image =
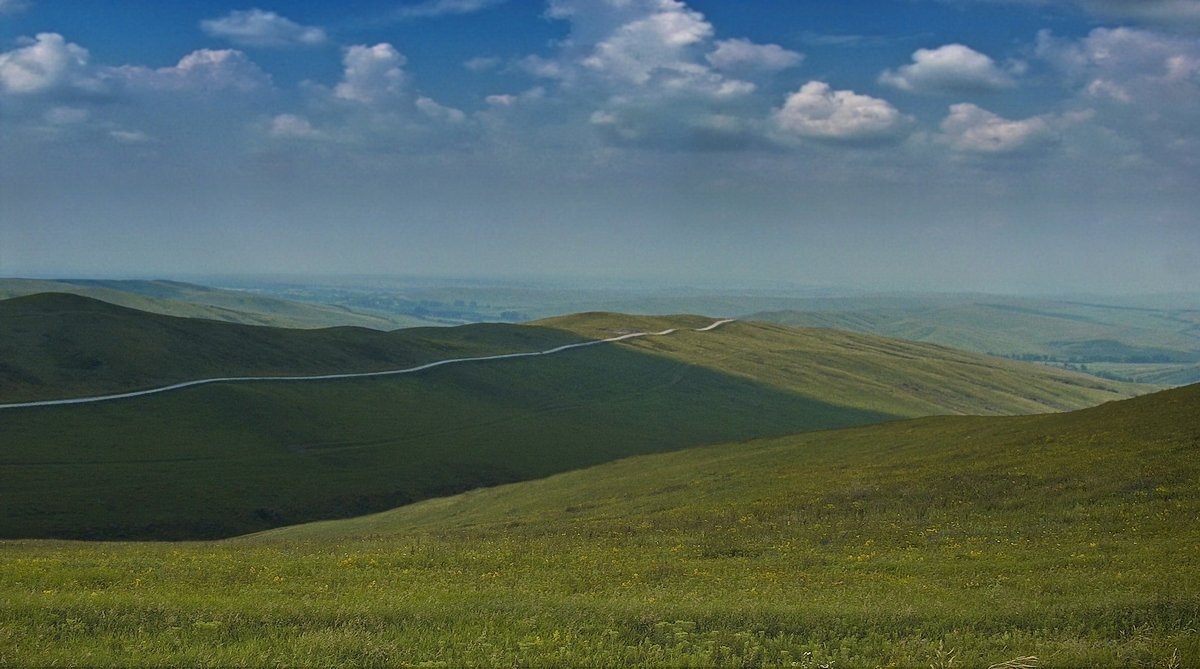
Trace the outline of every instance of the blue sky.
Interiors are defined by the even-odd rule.
[[[59,0],[0,0],[0,275],[170,275],[273,272],[632,278],[654,283],[741,283],[770,281],[883,289],[1131,292],[1195,290],[1200,281],[1200,3],[1196,0],[745,0],[453,0],[259,3]]]

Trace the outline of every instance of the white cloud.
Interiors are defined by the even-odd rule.
[[[474,13],[502,3],[506,0],[427,0],[397,10],[393,15],[397,19],[408,19],[427,18]]]
[[[418,110],[430,118],[438,121],[442,121],[450,123],[461,123],[466,119],[465,115],[461,110],[442,105],[430,98],[422,96],[417,98],[414,104]]]
[[[1095,124],[1121,140],[1132,144],[1131,154],[1144,164],[1158,164],[1194,170],[1198,162],[1195,146],[1196,128],[1200,126],[1200,40],[1143,28],[1095,28],[1084,38],[1058,38],[1046,31],[1039,33],[1036,54],[1058,70],[1067,85],[1076,91],[1074,105],[1096,109]]]
[[[124,66],[107,70],[108,76],[123,80],[135,88],[169,91],[198,90],[204,91],[227,90],[247,92],[271,86],[270,77],[241,51],[228,49],[220,50],[201,49],[186,55],[174,66],[155,69],[138,66]]]
[[[783,107],[775,110],[773,119],[778,128],[788,133],[802,137],[830,141],[863,141],[896,138],[910,121],[887,101],[846,90],[834,90],[825,82],[811,81],[788,97]]]
[[[372,103],[399,94],[404,90],[407,78],[403,68],[408,60],[389,43],[380,43],[373,46],[359,45],[348,47],[343,57],[344,69],[343,80],[335,87],[334,92],[338,98],[364,103]]]
[[[582,60],[582,64],[590,70],[602,76],[634,84],[647,84],[656,73],[666,71],[688,78],[697,73],[696,66],[687,56],[687,49],[711,37],[714,29],[699,13],[689,9],[681,3],[663,2],[654,11],[620,26],[611,34],[596,44],[592,53]]]
[[[497,107],[510,107],[516,104],[519,98],[517,96],[510,94],[496,94],[492,95],[488,95],[485,100],[488,104]]]
[[[494,57],[484,57],[482,56],[469,59],[463,63],[464,68],[473,72],[483,72],[495,69],[501,64],[501,59]]]
[[[949,114],[941,123],[942,139],[957,151],[981,154],[1003,154],[1028,149],[1053,139],[1051,120],[1045,117],[1036,117],[1020,120],[1008,120],[970,103],[951,105]]]
[[[145,144],[153,141],[151,137],[144,132],[133,130],[134,131],[117,129],[109,131],[109,136],[118,143],[135,145],[140,144]]]
[[[269,134],[273,137],[285,139],[312,139],[321,137],[322,133],[313,127],[309,120],[301,116],[293,114],[280,114],[271,119],[268,130]]]
[[[911,55],[913,62],[896,70],[886,70],[879,77],[880,83],[908,92],[944,92],[955,93],[993,91],[1014,87],[1015,82],[1012,76],[998,67],[992,58],[961,44],[948,44],[935,49],[919,49]]]
[[[784,48],[775,44],[757,44],[745,39],[720,40],[716,44],[717,48],[706,56],[706,60],[717,69],[724,71],[731,71],[745,68],[772,71],[783,70],[797,65],[805,58],[802,54]]]
[[[722,129],[710,119],[745,114],[756,103],[755,94],[760,90],[753,78],[795,63],[800,56],[775,45],[760,45],[744,40],[717,41],[715,28],[703,15],[680,0],[551,0],[547,16],[570,21],[569,33],[553,56],[531,56],[518,61],[519,67],[536,76],[557,82],[563,101],[576,109],[605,140],[642,146],[725,148],[747,144],[749,134],[739,126],[736,141],[717,136]],[[729,66],[729,72],[716,65]]]
[[[239,45],[257,47],[277,47],[295,45],[313,46],[327,42],[326,32],[318,27],[303,26],[276,13],[257,9],[234,11],[223,17],[201,21],[201,29],[210,36],[224,39]]]
[[[29,6],[29,2],[22,0],[0,0],[0,15],[8,13],[13,13],[24,10]]]
[[[0,92],[22,95],[41,93],[63,88],[96,89],[99,84],[88,76],[87,69],[89,58],[89,52],[79,45],[67,42],[62,35],[55,33],[40,33],[33,39],[22,39],[19,47],[11,51],[0,53]]]

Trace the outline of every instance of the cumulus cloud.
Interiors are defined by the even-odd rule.
[[[919,49],[912,54],[912,64],[905,65],[896,70],[886,70],[879,77],[880,83],[908,92],[922,92],[961,93],[995,91],[1013,87],[1015,82],[1012,76],[998,67],[992,58],[961,44],[948,44],[935,49]]]
[[[323,28],[303,26],[276,13],[257,9],[231,11],[223,17],[201,21],[201,29],[210,36],[226,40],[242,46],[261,47],[279,47],[295,45],[314,46],[327,42],[327,36]]]
[[[706,55],[706,60],[717,69],[724,71],[732,71],[745,68],[773,71],[782,70],[798,65],[804,58],[802,54],[784,48],[775,44],[756,44],[744,38],[717,41],[715,50]]]
[[[314,139],[323,136],[311,123],[307,118],[293,114],[281,114],[272,118],[269,124],[268,133],[273,137],[285,139]]]
[[[895,138],[904,130],[909,120],[887,101],[846,90],[835,90],[826,82],[812,81],[788,96],[783,107],[774,111],[773,120],[777,127],[787,133],[801,137],[834,142],[855,142]]]
[[[348,47],[345,51],[343,59],[344,68],[343,79],[333,90],[337,98],[369,104],[399,94],[404,90],[407,80],[403,67],[407,62],[407,58],[388,43],[380,43],[373,46],[359,45]]]
[[[21,39],[19,47],[11,51],[0,53],[0,92],[18,95],[28,95],[70,88],[89,90],[98,89],[98,82],[88,74],[89,52],[79,45],[67,42],[62,35],[55,33],[40,33],[33,39]]]
[[[1083,38],[1059,38],[1045,31],[1039,34],[1036,54],[1058,70],[1068,86],[1076,91],[1075,105],[1097,108],[1097,122],[1118,136],[1140,144],[1137,160],[1195,163],[1195,129],[1200,126],[1200,41],[1143,28],[1096,28]]]
[[[1029,149],[1053,138],[1051,122],[1045,117],[1036,117],[1019,120],[1006,119],[970,103],[951,105],[949,114],[941,123],[942,139],[957,151],[980,154],[1005,154]]]
[[[124,81],[134,88],[169,91],[197,90],[202,91],[230,90],[241,92],[247,92],[271,86],[270,77],[241,51],[228,49],[220,50],[201,49],[186,55],[174,66],[154,69],[138,66],[126,66],[109,69],[108,76]]]
[[[414,104],[419,111],[429,118],[450,123],[461,123],[466,119],[465,114],[461,110],[446,106],[440,104],[428,97],[421,96],[417,98]]]
[[[551,0],[547,15],[570,22],[569,33],[552,56],[531,56],[519,61],[519,67],[533,75],[556,82],[564,99],[585,109],[590,126],[609,142],[643,146],[722,148],[744,145],[749,137],[741,123],[733,141],[721,134],[733,125],[719,120],[745,114],[755,103],[760,89],[754,78],[798,63],[801,56],[776,45],[760,45],[744,39],[717,40],[715,27],[702,15],[680,0]]]

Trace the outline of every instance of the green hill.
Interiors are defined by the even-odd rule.
[[[418,328],[387,332],[351,327],[303,330],[243,325],[153,314],[71,294],[50,293],[0,301],[0,403],[96,395],[160,386],[199,378],[281,374],[299,375],[396,369],[439,359],[542,349],[583,339],[555,330],[484,324],[454,328]]]
[[[628,343],[637,350],[710,368],[801,395],[846,406],[904,416],[956,413],[976,415],[1030,413],[1076,409],[1144,392],[1146,388],[1076,373],[956,350],[941,346],[819,328],[793,328],[757,322],[734,322],[702,337],[643,339]],[[695,327],[712,321],[697,317],[682,321],[667,318],[591,313],[537,321],[537,325],[565,330],[589,337],[608,337],[633,329],[659,330],[679,321]]]
[[[796,326],[833,328],[940,344],[966,350],[1030,360],[1088,365],[1093,371],[1138,382],[1184,384],[1200,381],[1200,308],[1192,306],[1166,307],[1147,300],[1143,306],[1058,300],[988,296],[966,296],[956,299],[898,302],[902,306],[858,305],[852,300],[825,305],[816,302],[812,310],[788,310],[756,313],[746,318]]]
[[[88,544],[26,541],[0,543],[0,637],[12,664],[166,665],[687,666],[1200,667],[1200,525],[1200,385],[1070,413],[1016,417],[936,417],[847,430],[811,433],[632,458],[547,478],[423,502],[374,516],[294,527],[226,542],[186,544]]]
[[[246,291],[221,289],[175,281],[153,280],[46,280],[0,278],[0,299],[55,292],[79,295],[138,310],[165,315],[243,324],[293,328],[316,328],[342,326],[353,326],[387,330],[405,327],[436,324],[419,318],[389,314],[366,313],[339,306],[298,301],[259,295]]]
[[[707,333],[686,330],[712,322],[700,317],[642,318],[592,314],[533,326],[479,325],[382,333],[363,329],[283,330],[146,314],[71,295],[42,295],[0,302],[6,399],[91,394],[224,375],[334,373],[402,367],[439,359],[545,349],[603,334],[681,326],[679,333],[550,355],[438,368],[410,376],[314,382],[217,384],[101,404],[4,410],[0,427],[0,536],[174,539],[226,536],[320,518],[353,516],[472,488],[534,478],[632,455],[762,436],[849,426],[910,416],[971,411],[1017,413],[1086,406],[1134,392],[1133,388],[1032,366],[981,358],[934,347],[860,336],[840,341],[832,333],[735,322]]]

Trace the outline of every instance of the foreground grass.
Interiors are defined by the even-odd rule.
[[[1200,666],[1200,527],[1200,387],[1192,387],[1068,414],[1011,418],[937,418],[640,457],[539,480],[420,503],[375,516],[295,527],[222,543],[165,544],[0,543],[0,662],[12,666],[44,665],[587,665],[981,666],[1034,655],[1038,666]]]

